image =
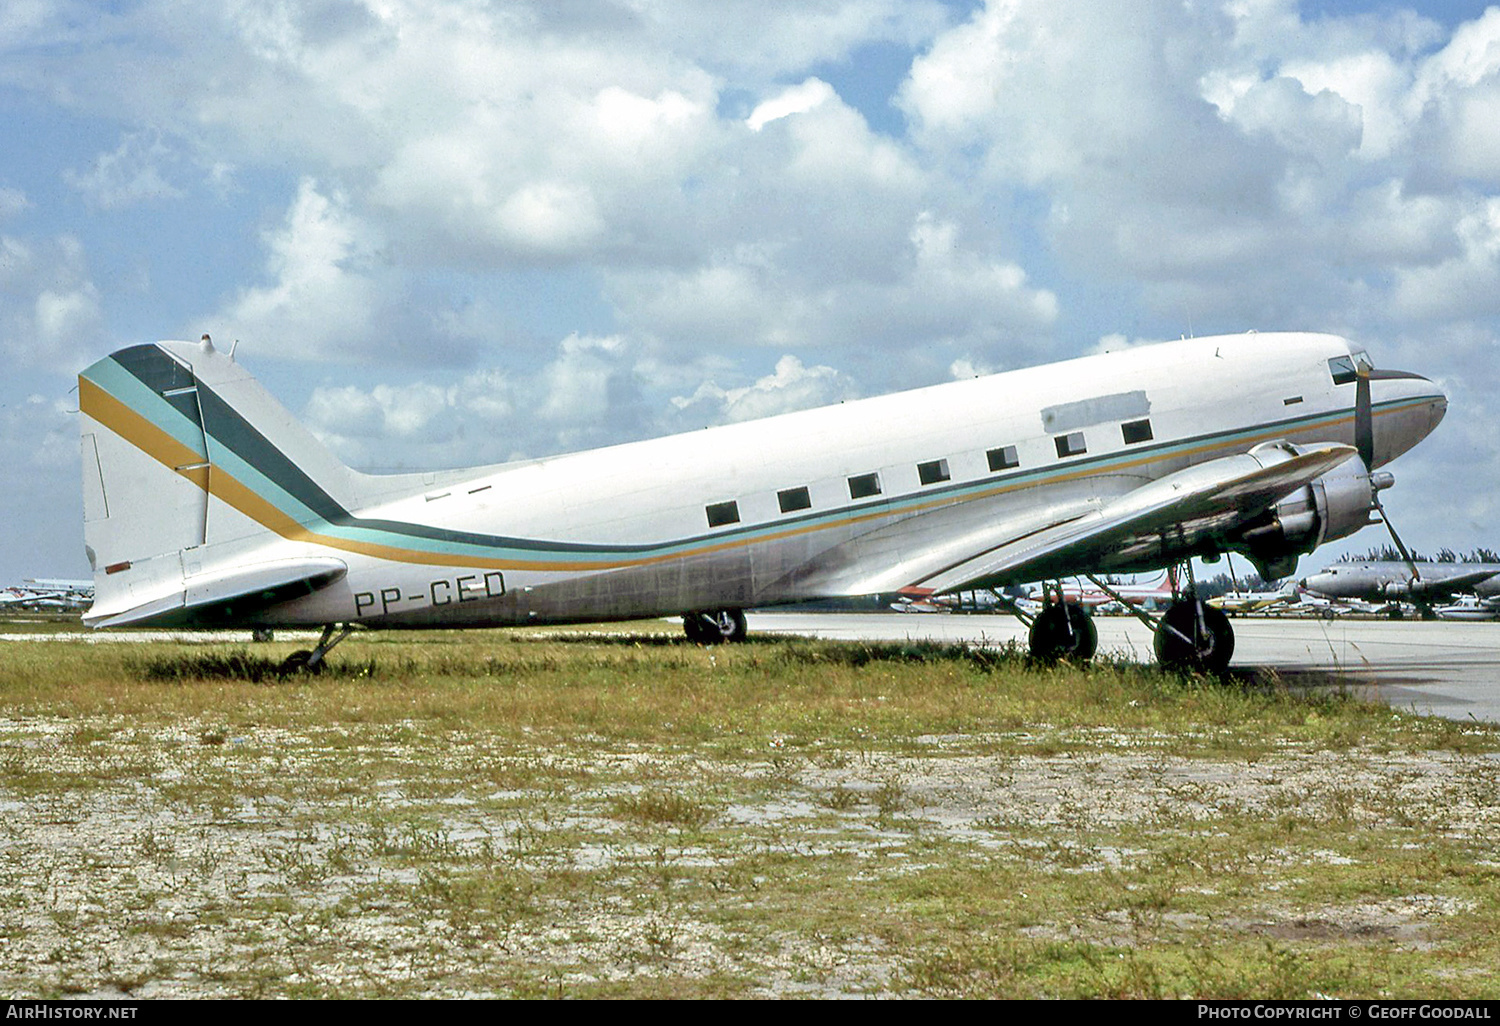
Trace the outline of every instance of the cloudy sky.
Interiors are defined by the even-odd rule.
[[[1399,462],[1387,503],[1408,541],[1424,549],[1500,544],[1500,7],[1430,0],[786,0],[221,0],[6,0],[0,21],[0,584],[28,576],[83,576],[74,377],[82,366],[124,344],[212,334],[351,464],[371,470],[494,462],[667,433],[1187,334],[1288,328],[1340,332],[1367,344],[1378,364],[1423,372],[1445,383],[1453,405],[1437,435]],[[1384,541],[1373,527],[1346,548]]]

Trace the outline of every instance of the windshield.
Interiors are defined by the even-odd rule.
[[[1360,372],[1368,372],[1373,369],[1373,365],[1367,353],[1362,350],[1357,350],[1346,356],[1334,357],[1328,361],[1331,374],[1335,385],[1356,381]]]

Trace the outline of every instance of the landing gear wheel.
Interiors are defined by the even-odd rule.
[[[1165,613],[1155,635],[1154,647],[1158,661],[1168,668],[1200,672],[1213,675],[1223,674],[1228,668],[1235,646],[1234,633],[1227,616],[1220,610],[1197,600],[1187,599],[1174,603]]]
[[[320,675],[324,668],[324,663],[321,659],[316,662],[311,661],[314,653],[310,650],[300,650],[293,653],[282,662],[278,671],[281,676],[292,676],[304,674]]]
[[[684,614],[683,620],[685,632],[689,640],[696,644],[708,645],[743,641],[747,634],[746,620],[742,611],[735,609],[713,611]]]
[[[1077,603],[1053,603],[1045,607],[1035,618],[1029,632],[1029,651],[1032,657],[1040,661],[1049,662],[1065,659],[1078,662],[1085,662],[1091,659],[1097,650],[1097,629],[1091,619]]]

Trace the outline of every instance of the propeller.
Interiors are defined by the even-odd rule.
[[[1355,443],[1358,454],[1368,473],[1373,474],[1374,444],[1371,379],[1380,375],[1367,364],[1356,362]],[[1371,497],[1373,508],[1377,511],[1411,572],[1411,582],[1421,580],[1415,561],[1397,533],[1389,515],[1384,509],[1379,497],[1380,487],[1374,484],[1373,477]]]
[[[1360,458],[1368,472],[1373,471],[1374,455],[1374,446],[1370,369],[1360,364],[1357,368],[1355,410],[1355,444]]]

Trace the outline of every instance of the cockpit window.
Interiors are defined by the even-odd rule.
[[[1358,372],[1368,372],[1373,369],[1373,364],[1366,351],[1362,350],[1357,350],[1346,356],[1336,357],[1329,360],[1330,371],[1335,385],[1344,384],[1357,380]]]

